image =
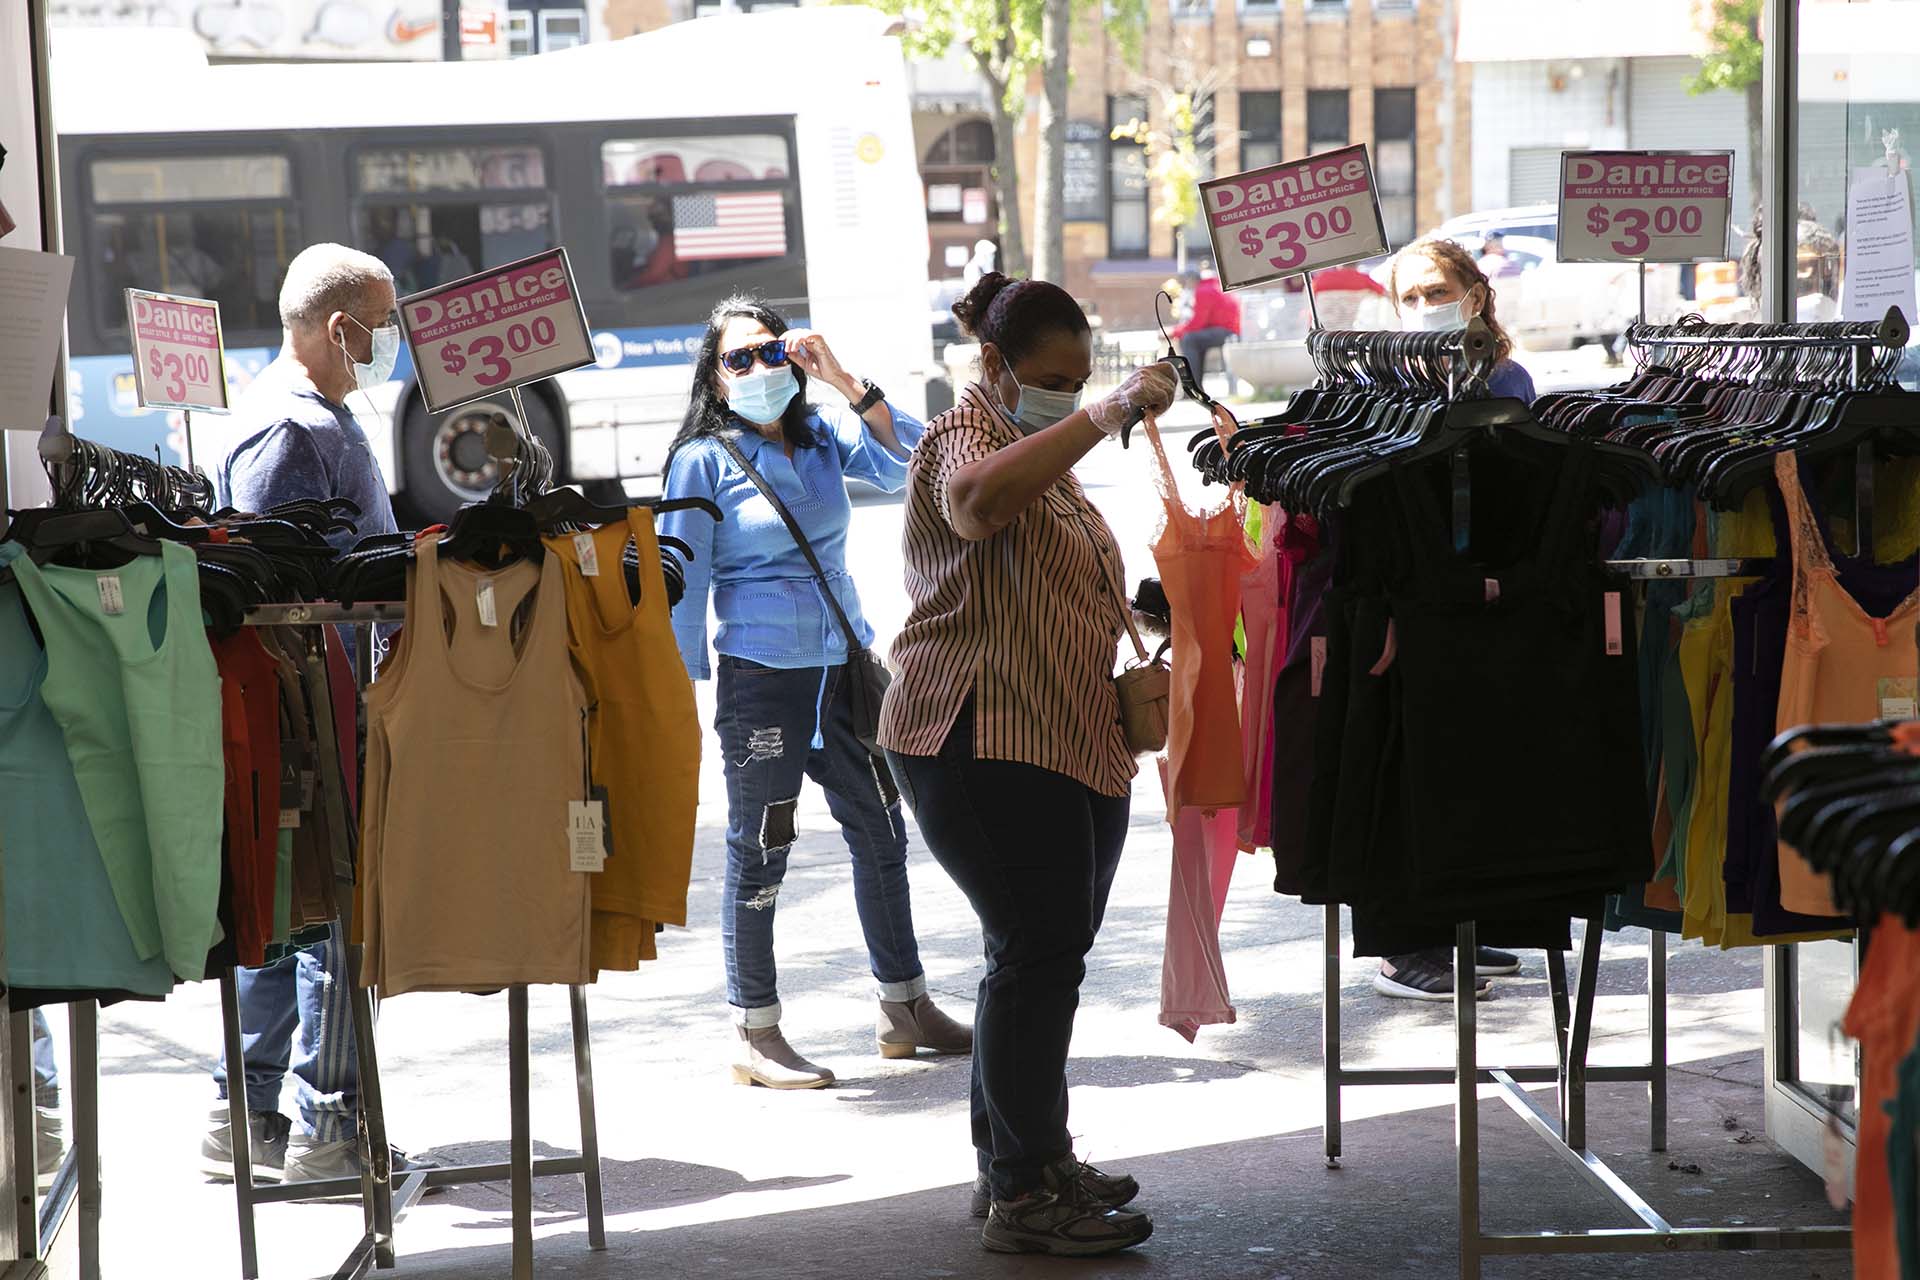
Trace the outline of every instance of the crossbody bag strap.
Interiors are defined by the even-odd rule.
[[[806,559],[819,584],[825,600],[845,638],[850,653],[863,649],[850,620],[835,596],[823,568],[798,523],[787,507],[735,443],[724,435],[717,435],[716,439],[726,449],[748,478],[768,501],[786,525],[797,546]]]

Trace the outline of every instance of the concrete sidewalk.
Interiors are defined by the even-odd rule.
[[[636,975],[613,975],[590,992],[610,1250],[589,1253],[578,1180],[544,1180],[535,1187],[541,1276],[892,1277],[1025,1276],[1063,1265],[984,1254],[965,1205],[971,1172],[964,1061],[884,1062],[873,1053],[872,1006],[841,842],[813,796],[779,913],[781,980],[791,1038],[842,1075],[838,1088],[794,1095],[731,1086],[723,1070],[731,1048],[714,920],[723,861],[716,809],[705,809],[691,908],[699,929],[663,934],[660,961]],[[1073,1125],[1083,1157],[1137,1174],[1158,1233],[1137,1255],[1075,1266],[1076,1275],[1438,1277],[1451,1274],[1455,1249],[1451,1095],[1447,1088],[1368,1088],[1348,1093],[1344,1168],[1330,1172],[1320,1159],[1319,911],[1271,894],[1265,858],[1241,860],[1223,924],[1239,1022],[1203,1030],[1193,1046],[1155,1022],[1170,843],[1154,795],[1143,789],[1107,926],[1093,955],[1075,1039]],[[1759,957],[1686,947],[1672,952],[1673,1136],[1665,1156],[1647,1153],[1644,1090],[1627,1085],[1594,1088],[1595,1145],[1677,1224],[1833,1222],[1816,1180],[1761,1138]],[[117,1006],[102,1014],[106,1270],[110,1277],[237,1276],[232,1194],[194,1171],[218,1029],[216,990],[200,986],[160,1006]],[[506,1158],[505,1000],[419,994],[384,1006],[380,1043],[391,1133],[400,1146],[445,1161]],[[1485,1222],[1501,1229],[1629,1226],[1496,1102],[1483,1105]],[[425,1199],[400,1224],[401,1275],[435,1280],[508,1274],[507,1187],[487,1185]],[[1348,960],[1343,974],[1349,1062],[1444,1064],[1452,1060],[1451,1009],[1380,1000],[1368,987],[1372,964]],[[919,934],[936,998],[964,1017],[977,973],[978,925],[916,838],[913,871]],[[1488,1276],[1846,1276],[1843,1254],[1519,1261],[1489,1264]],[[359,1234],[358,1206],[289,1204],[260,1211],[263,1270],[270,1279],[328,1275]],[[540,1154],[578,1149],[564,996],[534,992],[534,1133]],[[1483,1063],[1550,1060],[1550,1023],[1540,956],[1481,1008]],[[1626,1061],[1643,1052],[1645,934],[1609,939],[1594,1060]]]

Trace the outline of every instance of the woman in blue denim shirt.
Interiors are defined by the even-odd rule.
[[[911,919],[904,822],[898,804],[883,800],[865,747],[854,734],[844,637],[802,552],[781,517],[720,442],[729,438],[786,505],[806,536],[862,645],[873,641],[844,558],[851,508],[844,481],[850,476],[892,493],[904,487],[908,456],[924,430],[923,423],[888,406],[880,388],[849,376],[821,335],[789,328],[783,318],[759,302],[733,298],[715,310],[697,356],[691,404],[667,465],[666,496],[710,498],[726,515],[718,524],[689,512],[666,515],[660,531],[684,540],[694,551],[673,623],[682,658],[694,679],[708,678],[708,595],[719,624],[711,646],[718,655],[715,726],[723,752],[729,811],[722,931],[728,993],[741,1044],[732,1074],[737,1083],[808,1089],[833,1083],[832,1072],[799,1056],[781,1035],[773,943],[775,907],[795,835],[795,813],[803,778],[821,784],[851,852],[856,906],[879,990],[878,1047],[886,1057],[970,1052],[972,1031],[948,1018],[929,999]],[[852,408],[811,406],[805,395],[809,376],[845,394]]]

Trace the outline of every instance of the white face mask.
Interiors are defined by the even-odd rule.
[[[1020,384],[1018,400],[1011,415],[1028,435],[1051,426],[1075,412],[1080,407],[1081,393],[1053,390]]]
[[[1463,330],[1466,326],[1469,318],[1464,311],[1464,298],[1440,305],[1420,305],[1402,312],[1401,320],[1403,332],[1449,332]]]
[[[371,335],[371,360],[367,362],[354,361],[343,337],[337,340],[354,378],[356,388],[364,392],[370,391],[386,383],[391,377],[396,364],[400,343],[400,332],[396,325],[385,325],[370,330],[350,316],[347,318]]]

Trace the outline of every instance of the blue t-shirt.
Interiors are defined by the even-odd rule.
[[[360,539],[398,531],[385,481],[362,428],[347,407],[324,398],[288,360],[277,359],[252,383],[236,403],[229,429],[237,443],[219,466],[214,478],[219,502],[250,513],[262,513],[279,504],[301,500],[349,499],[361,509],[356,529],[327,535],[337,552],[350,550]]]
[[[673,611],[673,628],[685,667],[694,679],[708,679],[707,618],[710,593],[718,622],[713,651],[784,670],[844,664],[847,644],[809,566],[781,517],[717,440],[700,437],[675,452],[665,481],[666,498],[702,497],[714,501],[726,515],[719,524],[700,511],[671,512],[661,518],[659,533],[683,539],[695,554],[685,568],[686,594]],[[808,421],[821,441],[816,447],[795,449],[791,460],[782,447],[749,430],[733,436],[740,450],[788,507],[810,544],[862,644],[874,640],[846,565],[845,544],[852,511],[844,480],[855,477],[885,492],[899,492],[905,485],[908,461],[874,441],[861,417],[843,407],[817,407]],[[921,421],[892,408],[894,433],[909,452],[925,432]]]
[[[1510,358],[1499,362],[1488,377],[1489,394],[1493,397],[1512,397],[1530,406],[1536,397],[1533,381],[1526,369]]]

